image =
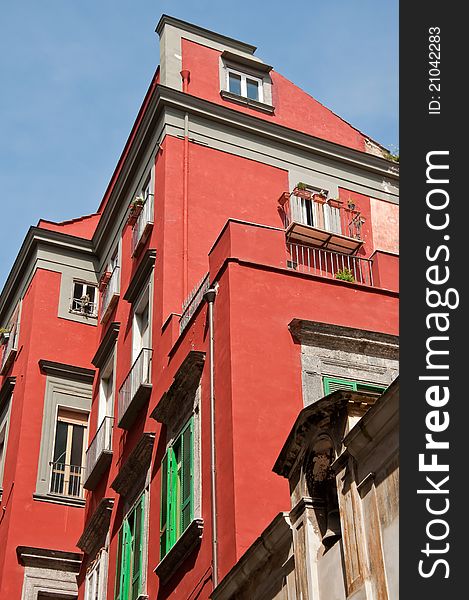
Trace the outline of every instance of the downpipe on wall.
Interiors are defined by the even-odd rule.
[[[211,477],[211,514],[212,536],[212,577],[214,590],[218,584],[218,544],[217,521],[217,504],[216,481],[216,460],[215,437],[215,402],[214,379],[214,326],[213,311],[214,303],[217,291],[213,286],[204,294],[204,298],[208,305],[209,335],[209,361],[210,383],[210,455]]]

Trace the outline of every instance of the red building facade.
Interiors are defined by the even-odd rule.
[[[164,15],[156,28],[160,38],[160,63],[118,164],[96,214],[63,223],[41,222],[29,231],[1,295],[2,354],[0,404],[0,598],[103,598],[207,598],[275,516],[291,506],[288,484],[271,470],[299,412],[339,385],[383,389],[397,376],[396,359],[369,349],[394,344],[398,329],[398,171],[383,149],[254,56],[255,47]]]

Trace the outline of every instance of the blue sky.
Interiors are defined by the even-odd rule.
[[[181,1],[117,0],[24,0],[2,3],[0,26],[0,202],[3,227],[0,248],[0,288],[4,282],[29,227],[40,219],[63,220],[94,212],[101,199],[159,59],[158,38],[154,30],[161,14],[166,13],[256,45],[257,55],[342,117],[387,147],[398,148],[398,0],[292,0],[288,2],[241,0],[231,3],[214,0]]]

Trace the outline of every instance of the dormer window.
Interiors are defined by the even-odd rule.
[[[256,101],[263,102],[263,80],[232,69],[227,69],[227,88],[230,93]]]

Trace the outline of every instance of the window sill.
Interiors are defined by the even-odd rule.
[[[75,507],[84,508],[86,503],[85,499],[79,498],[73,498],[64,496],[49,494],[33,493],[33,499],[37,501],[47,502],[56,504],[60,504]]]
[[[199,518],[193,520],[182,535],[156,567],[154,571],[159,578],[162,584],[166,584],[177,570],[195,549],[200,544],[203,532],[204,520]]]
[[[98,315],[94,313],[85,313],[81,311],[69,309],[69,313],[74,315],[83,317],[84,318],[88,318],[97,319]]]
[[[272,105],[266,104],[262,102],[256,101],[246,97],[237,95],[225,90],[221,90],[220,94],[223,99],[242,105],[247,106],[254,109],[264,113],[270,114],[274,114],[275,109]]]

